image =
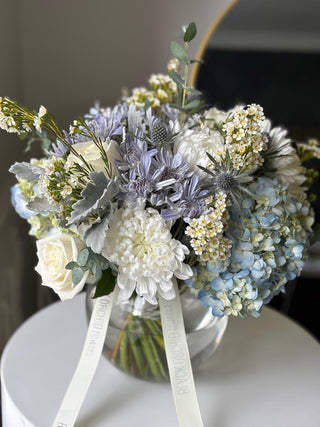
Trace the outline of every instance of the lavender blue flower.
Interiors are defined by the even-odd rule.
[[[188,163],[183,160],[182,156],[178,153],[174,155],[170,149],[160,148],[162,149],[148,149],[147,142],[143,139],[142,132],[133,137],[130,134],[122,147],[122,160],[118,165],[119,170],[126,173],[122,173],[122,181],[120,199],[131,202],[143,198],[153,206],[159,207],[162,217],[167,220],[176,219],[180,217],[186,217],[191,218],[200,215],[205,211],[206,207],[203,197],[206,193],[200,186],[198,177],[190,168]]]
[[[97,107],[90,110],[90,114],[85,117],[86,122],[89,129],[95,136],[98,140],[105,141],[115,135],[122,135],[123,129],[121,123],[125,110],[121,106],[117,106],[112,109],[109,108],[105,109],[101,109]],[[82,142],[86,142],[89,138],[86,131],[78,133],[69,134],[64,130],[64,139],[71,145]],[[57,157],[61,157],[69,150],[62,141],[58,140],[52,144],[52,152],[51,154]]]

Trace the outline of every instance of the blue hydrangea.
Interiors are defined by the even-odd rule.
[[[11,190],[11,202],[13,206],[16,211],[22,218],[27,219],[37,214],[37,212],[30,210],[27,206],[29,201],[25,195],[23,194],[19,185],[20,184],[15,184],[17,185],[12,186],[10,190]]]
[[[230,211],[230,222],[225,236],[233,242],[230,259],[225,263],[201,265],[194,268],[194,276],[188,281],[188,285],[199,289],[199,298],[205,306],[212,307],[212,313],[216,316],[233,314],[245,317],[249,315],[258,316],[263,304],[270,302],[273,296],[284,291],[285,284],[299,275],[303,266],[308,245],[308,227],[304,224],[310,224],[310,204],[305,200],[299,200],[292,195],[275,179],[261,177],[247,187],[253,197],[247,197],[242,200],[238,209],[234,205]]]

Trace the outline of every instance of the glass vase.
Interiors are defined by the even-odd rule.
[[[115,367],[128,374],[141,379],[160,382],[169,380],[169,376],[160,316],[159,306],[151,305],[138,295],[123,303],[114,302],[104,345],[103,354]],[[190,356],[193,370],[197,368],[211,356],[218,346],[224,334],[228,320],[227,316],[219,317],[214,317],[210,309],[203,306],[191,289],[185,286],[180,291],[180,298]],[[92,312],[94,287],[89,285],[87,289],[86,302],[87,315],[89,320]]]

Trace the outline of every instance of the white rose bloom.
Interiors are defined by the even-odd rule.
[[[145,298],[150,304],[157,304],[157,293],[167,300],[175,297],[173,285],[173,276],[184,280],[192,276],[192,270],[189,265],[182,262],[189,250],[177,240],[173,239],[166,223],[155,209],[149,208],[137,207],[133,208],[123,208],[117,211],[110,223],[110,228],[107,233],[105,246],[102,254],[110,261],[118,265],[119,269],[117,283],[120,289],[118,300],[123,301],[128,300],[134,291]]]
[[[226,112],[221,110],[216,109],[218,108],[213,107],[206,112],[205,117],[205,119],[209,122],[205,122],[206,125],[210,127],[213,123],[214,122],[218,123],[223,122],[226,120],[230,112]]]
[[[83,157],[86,162],[92,166],[95,172],[99,172],[101,171],[106,172],[106,164],[102,158],[101,153],[99,149],[93,141],[88,141],[84,142],[78,143],[72,146],[75,151]],[[119,175],[116,167],[113,160],[121,160],[121,157],[117,149],[118,144],[114,140],[107,138],[102,144],[111,167],[108,168],[109,178],[113,178]],[[67,159],[67,164],[77,163],[82,166],[86,166],[84,164],[75,154],[71,153]]]
[[[224,152],[225,154],[224,140],[221,134],[217,131],[211,131],[207,128],[200,130],[187,130],[178,135],[175,139],[174,144],[174,149],[175,153],[179,152],[184,160],[188,162],[191,169],[193,169],[201,179],[206,179],[209,175],[196,166],[198,165],[206,168],[210,162],[211,163],[206,153],[210,154],[214,157],[218,156],[219,159]]]
[[[85,273],[81,282],[76,285],[73,284],[72,279],[72,270],[66,270],[65,267],[70,261],[76,261],[80,250],[84,248],[85,244],[79,239],[68,234],[64,233],[59,233],[44,238],[37,241],[37,248],[38,264],[35,269],[42,276],[42,285],[50,287],[57,293],[62,301],[72,298],[83,289],[85,283],[89,272]]]

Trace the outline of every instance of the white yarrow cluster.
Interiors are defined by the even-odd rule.
[[[146,299],[150,304],[157,304],[157,293],[167,300],[175,297],[173,282],[174,277],[184,280],[192,276],[192,268],[183,262],[189,250],[177,240],[173,239],[166,223],[155,209],[140,207],[133,208],[125,207],[117,211],[110,223],[110,227],[107,233],[103,255],[110,261],[118,265],[119,271],[117,279],[117,283],[120,289],[119,300],[128,300],[134,291]]]

